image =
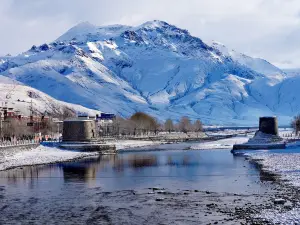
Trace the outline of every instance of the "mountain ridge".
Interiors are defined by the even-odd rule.
[[[14,57],[2,57],[0,61],[0,74],[21,82],[60,100],[107,112],[112,112],[126,117],[137,111],[143,111],[163,120],[169,118],[177,120],[185,114],[193,119],[200,119],[208,124],[223,125],[241,125],[257,123],[258,116],[278,115],[281,123],[288,123],[292,116],[300,110],[300,101],[295,93],[288,94],[289,90],[285,90],[287,83],[300,81],[294,78],[288,78],[284,72],[265,60],[251,57],[228,49],[223,45],[215,43],[210,45],[203,42],[200,38],[192,36],[188,31],[162,21],[154,20],[135,27],[122,25],[115,25],[98,27],[88,23],[82,23],[72,28],[51,43],[33,47],[29,50]],[[281,97],[286,96],[286,100]]]

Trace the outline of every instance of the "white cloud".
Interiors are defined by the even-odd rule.
[[[40,44],[54,40],[71,27],[82,21],[88,21],[96,25],[103,25],[115,23],[137,25],[149,20],[159,19],[189,30],[192,34],[201,38],[205,41],[217,40],[225,44],[229,47],[248,54],[266,59],[280,66],[300,66],[300,62],[296,61],[300,54],[300,44],[298,44],[300,35],[299,25],[300,13],[300,0],[294,0],[168,0],[61,0],[1,0],[0,7],[0,27],[1,31],[0,40],[0,54],[10,53],[15,54],[28,49],[32,44]]]

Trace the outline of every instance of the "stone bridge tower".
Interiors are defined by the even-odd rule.
[[[97,139],[98,135],[96,131],[96,124],[95,120],[89,119],[79,119],[75,118],[77,119],[68,119],[63,122],[63,134],[62,141],[65,142],[89,142],[94,141]]]
[[[269,134],[278,136],[279,132],[278,131],[278,122],[276,117],[260,117],[259,122],[259,131],[260,131],[266,134]]]

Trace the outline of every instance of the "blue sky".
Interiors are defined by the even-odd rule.
[[[192,34],[201,38],[205,41],[215,40],[221,42],[229,47],[252,56],[266,59],[278,66],[283,68],[300,67],[300,0],[295,0],[0,0],[0,54],[16,54],[28,49],[34,44],[40,44],[52,41],[79,22],[88,21],[93,24],[98,25],[118,24],[137,25],[150,20],[159,19],[189,30]]]

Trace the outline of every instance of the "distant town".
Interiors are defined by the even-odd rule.
[[[30,110],[30,115],[24,115],[17,109],[7,106],[0,106],[0,133],[1,141],[5,143],[17,143],[18,141],[25,140],[34,142],[51,141],[61,141],[63,130],[63,120],[70,119],[83,120],[87,119],[95,122],[94,138],[109,137],[143,137],[143,138],[155,136],[160,132],[173,133],[171,132],[186,133],[193,132],[198,138],[204,127],[199,119],[193,122],[187,117],[182,117],[180,121],[176,123],[173,120],[169,119],[162,123],[155,118],[143,112],[138,112],[134,114],[129,118],[122,118],[110,113],[101,113],[94,115],[90,115],[79,113],[77,113],[65,107],[62,113],[53,115],[35,113],[33,109]],[[74,131],[74,136],[76,132]]]

